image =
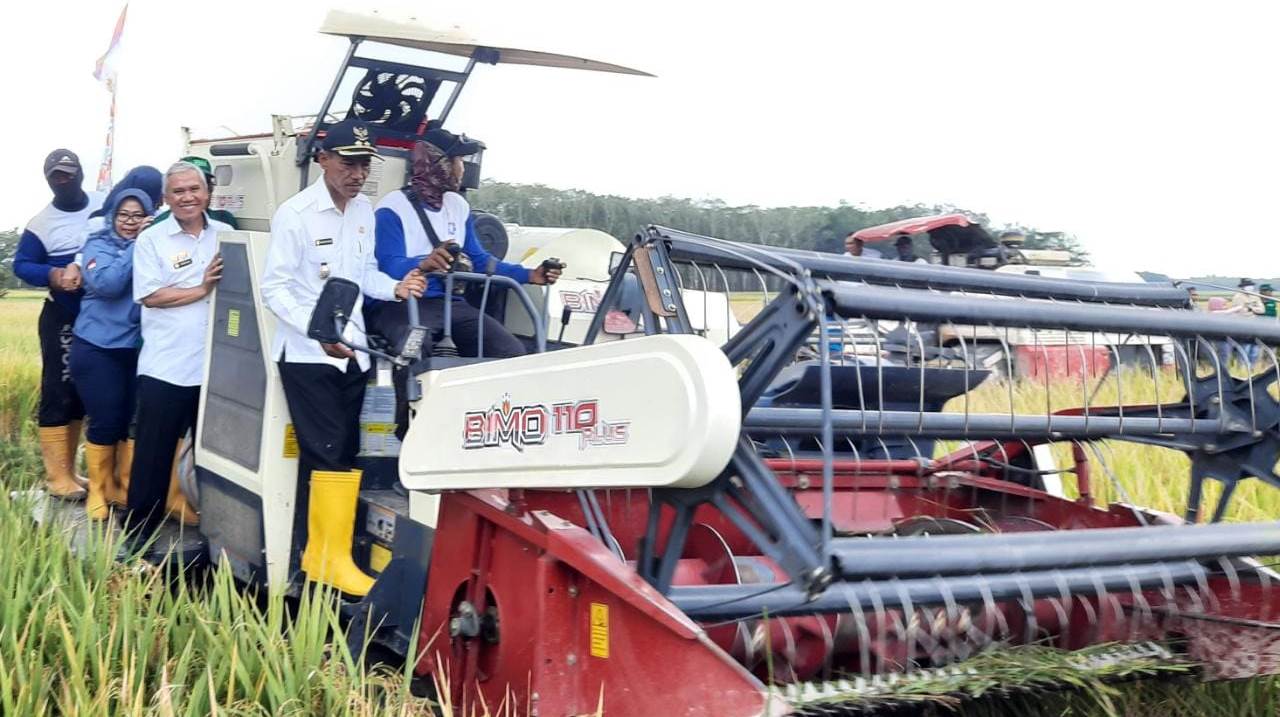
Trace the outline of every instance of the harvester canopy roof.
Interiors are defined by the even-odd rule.
[[[645,76],[654,76],[643,71],[611,63],[541,50],[524,49],[506,45],[497,38],[489,38],[492,42],[475,38],[457,26],[443,28],[431,26],[413,16],[402,16],[376,11],[361,13],[342,10],[330,10],[319,31],[325,34],[362,38],[369,41],[471,58],[479,50],[491,50],[497,53],[496,62],[594,71]]]
[[[956,214],[937,215],[907,219],[862,229],[854,233],[852,237],[868,242],[882,241],[889,239],[898,234],[912,234],[932,231],[942,227],[949,226],[968,227],[974,223],[963,214]]]

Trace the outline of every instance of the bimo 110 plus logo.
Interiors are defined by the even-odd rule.
[[[623,445],[629,441],[630,421],[605,421],[601,419],[599,399],[591,399],[550,404],[512,405],[509,394],[504,396],[501,403],[480,411],[469,411],[464,414],[463,449],[474,449],[510,446],[521,452],[527,446],[542,445],[552,436],[576,436],[579,450],[595,446]]]

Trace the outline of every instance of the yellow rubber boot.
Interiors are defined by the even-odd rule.
[[[125,441],[121,441],[116,444],[115,463],[115,468],[112,482],[107,493],[108,502],[115,505],[127,506],[128,493],[133,459],[134,441],[130,439]]]
[[[199,515],[195,508],[191,506],[181,489],[178,477],[179,459],[181,452],[181,445],[175,453],[172,467],[166,502],[166,511],[169,516],[187,526],[199,526]]]
[[[332,586],[349,595],[365,596],[373,586],[374,579],[359,569],[353,561],[351,552],[359,490],[362,472],[358,470],[346,471],[315,471],[311,473],[308,513],[308,539],[301,561],[301,567],[308,579]]]
[[[72,478],[82,487],[87,488],[88,482],[86,478],[78,473],[78,465],[77,456],[78,448],[81,436],[81,431],[83,422],[80,420],[76,420],[69,423],[66,427],[68,452],[67,457],[68,464],[70,468]]]
[[[46,474],[45,480],[46,490],[51,496],[69,500],[82,500],[85,496],[87,491],[75,481],[68,458],[67,428],[63,426],[55,427],[39,427],[39,434],[42,456]]]
[[[88,517],[94,520],[105,520],[109,513],[109,506],[106,494],[109,486],[113,482],[117,451],[117,446],[113,444],[103,445],[86,442],[86,457],[88,465],[89,479],[88,495],[85,508]]]

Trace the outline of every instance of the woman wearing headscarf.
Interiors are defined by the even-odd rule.
[[[425,273],[446,272],[454,261],[452,251],[467,260],[473,271],[494,273],[522,283],[554,284],[562,269],[545,264],[532,269],[493,258],[480,243],[468,202],[459,192],[464,170],[464,158],[483,149],[483,144],[440,128],[425,133],[423,141],[416,142],[411,152],[411,184],[382,198],[375,211],[375,253],[380,271],[399,281],[415,269]],[[445,301],[451,301],[450,333],[461,356],[476,357],[481,347],[485,357],[502,358],[523,355],[525,346],[492,316],[483,315],[459,296],[445,297],[443,281],[433,276],[423,297],[418,300],[420,321],[433,332],[432,341],[440,340],[443,331]],[[407,302],[389,303],[367,302],[372,328],[398,347],[403,341],[408,329]],[[397,438],[405,435],[408,414],[403,392],[405,372],[402,368],[394,377],[397,391]],[[477,345],[483,335],[483,347]]]
[[[154,210],[159,208],[163,199],[163,176],[159,170],[149,165],[141,165],[130,170],[120,181],[115,184],[107,195],[101,208],[89,214],[86,237],[108,227],[108,210],[118,200],[121,193],[128,190],[141,190],[147,195]]]
[[[135,402],[136,370],[140,339],[140,306],[132,300],[132,284],[134,241],[155,210],[148,192],[133,187],[114,192],[104,215],[107,225],[90,236],[83,249],[84,296],[74,327],[69,363],[71,376],[83,400],[88,418],[86,449],[89,483],[86,510],[91,519],[106,519],[110,504],[125,505],[131,458],[128,430]]]

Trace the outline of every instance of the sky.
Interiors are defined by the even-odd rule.
[[[719,198],[734,206],[951,204],[988,214],[996,226],[1015,223],[1077,235],[1102,268],[1158,271],[1176,275],[1280,275],[1275,226],[1263,222],[1280,191],[1280,95],[1276,90],[1280,4],[1260,2],[861,2],[476,0],[460,3],[390,1],[373,5],[464,28],[473,34],[634,66],[657,78],[501,65],[478,68],[447,126],[486,141],[485,177],[638,197]],[[330,4],[320,0],[221,0],[206,4],[132,0],[119,67],[115,175],[143,162],[164,167],[182,153],[181,126],[203,136],[267,131],[271,114],[312,114],[319,108],[347,42],[315,32]],[[92,75],[122,5],[118,0],[64,0],[23,5],[21,17],[10,11],[0,54],[6,110],[0,116],[11,165],[0,177],[0,227],[22,226],[49,198],[39,167],[46,152],[64,145],[80,154],[92,179],[101,159],[110,96]]]

